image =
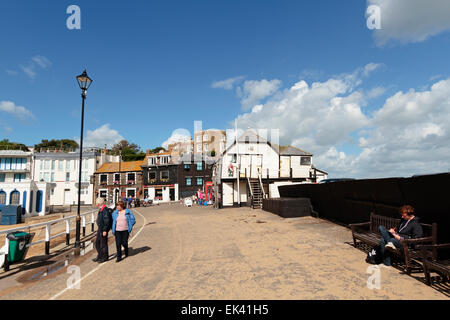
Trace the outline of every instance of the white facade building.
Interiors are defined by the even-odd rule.
[[[34,170],[33,180],[37,182],[43,182],[52,183],[53,187],[50,192],[50,204],[55,206],[74,205],[78,203],[79,160],[79,151],[75,152],[47,152],[35,153],[34,158],[33,170]],[[91,179],[95,171],[105,163],[109,162],[118,161],[118,156],[110,156],[98,150],[87,150],[83,152],[82,158],[81,173],[82,178],[81,187],[81,196],[80,203],[83,205],[93,205],[94,186]]]
[[[26,152],[18,150],[0,150],[0,208],[5,205],[22,205],[24,217],[28,217],[38,215],[44,215],[50,211],[50,191],[53,185],[45,182],[37,182],[32,180],[33,170],[32,152]]]
[[[262,197],[279,198],[278,186],[284,184],[308,182],[313,182],[314,177],[312,173],[312,159],[313,155],[300,149],[290,146],[283,146],[273,145],[268,141],[262,138],[252,131],[248,130],[238,139],[228,147],[222,155],[217,164],[215,181],[220,191],[220,206],[249,205],[257,196],[254,192],[260,192]],[[262,199],[258,199],[260,206]]]

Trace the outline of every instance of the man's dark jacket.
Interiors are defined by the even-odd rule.
[[[415,217],[411,220],[404,220],[402,219],[400,223],[395,230],[400,237],[404,239],[412,239],[419,238],[423,237],[423,231],[422,227],[419,222],[419,217]]]
[[[105,206],[100,209],[99,210],[98,214],[97,221],[98,230],[100,230],[104,232],[108,232],[110,230],[112,222],[110,216],[111,218],[111,209]]]

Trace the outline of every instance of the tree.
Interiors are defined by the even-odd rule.
[[[122,160],[126,162],[127,161],[134,161],[143,160],[145,157],[145,153],[141,151],[140,147],[134,143],[130,143],[126,140],[123,140],[118,143],[114,145],[110,151],[107,153],[113,155],[119,155],[120,153],[121,148],[122,150]]]
[[[28,147],[26,145],[19,143],[11,142],[7,139],[3,139],[5,140],[0,140],[0,150],[16,150],[29,151]]]
[[[164,151],[166,150],[162,147],[157,147],[151,150],[151,151],[153,154],[158,153],[162,150]]]
[[[40,151],[43,149],[56,150],[69,151],[78,149],[79,147],[78,143],[75,141],[70,139],[50,140],[50,141],[42,138],[41,143],[37,144],[34,146],[36,150],[36,151]]]

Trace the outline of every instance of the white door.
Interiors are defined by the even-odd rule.
[[[282,156],[281,158],[280,156],[280,177],[290,177],[290,157],[286,156]]]
[[[224,182],[223,185],[223,197],[222,202],[223,200],[223,206],[232,206],[234,201],[233,192],[233,183],[231,182]]]
[[[70,189],[65,189],[64,192],[64,203],[65,205],[69,205],[71,204]]]
[[[262,168],[262,155],[252,155],[251,162],[251,178],[258,178],[258,173],[261,172]]]
[[[242,178],[246,178],[246,173],[248,177],[250,174],[250,155],[240,155],[240,177]]]

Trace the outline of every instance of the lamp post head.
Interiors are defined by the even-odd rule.
[[[80,75],[76,77],[81,90],[82,90],[85,95],[86,92],[90,86],[93,81],[87,74],[86,69],[85,69],[83,73]]]

